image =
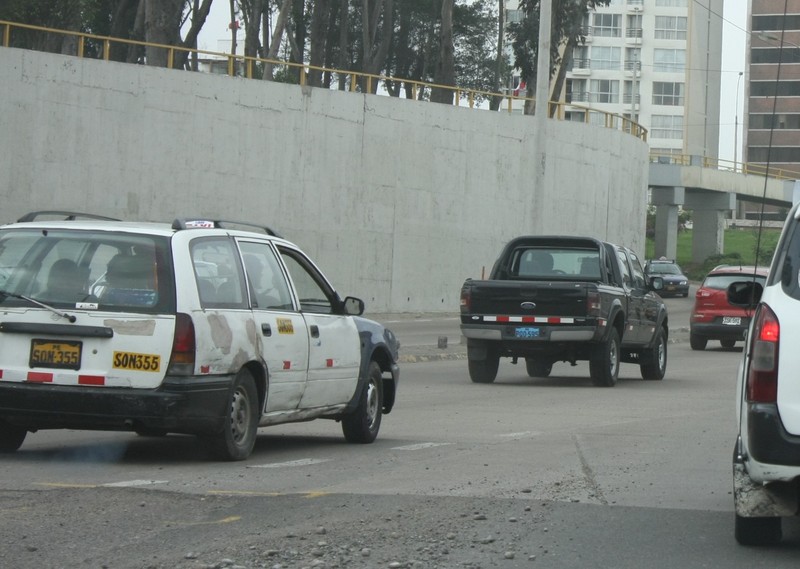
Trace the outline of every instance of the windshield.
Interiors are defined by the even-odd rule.
[[[683,274],[680,267],[675,264],[668,263],[649,264],[648,271],[649,274],[656,274],[679,275]]]
[[[93,231],[62,230],[52,231],[14,229],[0,232],[0,290],[12,294],[25,296],[54,307],[151,312],[174,311],[174,297],[167,238],[151,236]],[[0,295],[0,304],[5,306],[24,305],[31,306],[23,299]]]

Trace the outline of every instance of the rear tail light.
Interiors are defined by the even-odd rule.
[[[765,304],[761,304],[758,308],[755,318],[755,322],[750,340],[750,358],[747,379],[747,398],[749,402],[770,403],[777,401],[780,324],[774,312]]]
[[[600,293],[597,291],[589,291],[587,294],[587,305],[586,307],[587,315],[591,317],[599,317],[601,314],[601,310]]]
[[[175,331],[170,362],[167,373],[171,375],[190,375],[194,373],[196,347],[195,332],[192,319],[188,314],[182,313],[177,313],[176,318]]]
[[[470,313],[470,300],[471,302],[470,293],[470,289],[465,287],[466,288],[462,288],[460,298],[460,309],[461,313]]]

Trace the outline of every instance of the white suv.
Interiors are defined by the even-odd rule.
[[[800,210],[796,205],[787,218],[764,286],[752,280],[734,283],[727,289],[730,303],[752,309],[752,316],[738,373],[737,398],[738,435],[733,460],[734,484],[734,500],[736,513],[735,536],[739,543],[749,545],[773,544],[782,538],[781,517],[798,515],[798,485],[800,481],[800,350],[800,282]]]
[[[392,411],[399,376],[398,343],[390,330],[361,316],[365,303],[354,297],[341,298],[313,262],[298,248],[266,228],[232,229],[250,224],[200,219],[176,220],[171,224],[134,223],[69,212],[34,212],[0,230],[0,452],[15,452],[29,433],[42,429],[130,430],[144,436],[187,432],[207,439],[214,458],[239,461],[251,455],[258,427],[323,417],[340,421],[347,441],[369,443],[377,437],[382,415]]]

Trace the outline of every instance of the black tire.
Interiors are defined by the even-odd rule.
[[[735,523],[735,537],[737,542],[742,545],[753,546],[773,545],[779,543],[782,538],[781,517],[743,517],[736,514]]]
[[[365,444],[373,442],[377,437],[381,422],[383,405],[382,388],[382,373],[378,364],[373,360],[369,365],[367,381],[361,392],[358,405],[354,411],[342,418],[342,428],[345,438],[348,442]]]
[[[548,362],[534,359],[535,358],[525,358],[527,374],[531,377],[540,377],[544,378],[549,377],[552,370],[552,362]]]
[[[254,380],[250,372],[243,369],[237,375],[230,390],[226,407],[225,426],[221,432],[208,438],[211,455],[218,460],[235,461],[243,460],[249,457],[254,447],[258,428],[259,416],[259,409],[258,396]]]
[[[735,347],[736,341],[732,339],[722,339],[724,340],[720,340],[720,343],[723,348],[730,349]]]
[[[690,333],[690,345],[692,350],[700,351],[704,350],[707,344],[707,339]]]
[[[665,376],[667,364],[667,343],[666,334],[663,327],[659,327],[657,330],[653,348],[642,351],[640,370],[642,378],[646,380],[662,380]]]
[[[590,360],[590,375],[594,385],[602,387],[613,387],[616,383],[618,376],[620,361],[620,339],[617,329],[612,327],[605,343],[596,347],[595,351]]]
[[[24,428],[9,424],[4,420],[0,419],[0,453],[11,453],[15,452],[20,448],[26,437],[28,431]]]
[[[468,359],[468,367],[471,380],[476,383],[492,383],[496,378],[499,366],[499,355],[488,349],[485,360],[478,360]]]

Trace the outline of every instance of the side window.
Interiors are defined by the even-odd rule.
[[[241,241],[239,245],[242,255],[249,285],[254,308],[288,310],[294,309],[288,284],[272,247],[267,243]]]
[[[789,222],[793,224],[791,231],[787,231],[784,239],[782,239],[778,246],[779,255],[776,267],[775,275],[770,274],[770,282],[774,282],[779,280],[785,293],[796,300],[800,300],[800,224],[793,220]]]
[[[633,252],[629,252],[631,260],[631,267],[632,267],[634,283],[636,288],[642,289],[646,288],[646,282],[642,268],[641,264],[638,258]]]
[[[623,285],[628,288],[632,288],[633,284],[630,269],[628,263],[627,258],[624,251],[618,249],[616,252],[619,262],[620,269],[622,274]]]
[[[322,276],[310,262],[297,251],[285,248],[279,248],[281,256],[295,286],[300,304],[300,310],[306,312],[330,314],[339,309],[334,304],[336,297],[334,292],[326,282]]]
[[[227,238],[200,238],[192,241],[190,247],[191,255],[200,301],[204,307],[246,308],[245,297],[244,280],[239,269],[238,253],[232,241]]]

